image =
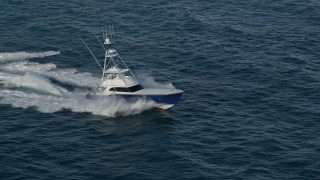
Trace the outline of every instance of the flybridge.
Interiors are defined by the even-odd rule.
[[[87,97],[91,99],[98,99],[109,96],[118,96],[127,100],[147,99],[148,100],[154,101],[158,108],[167,109],[173,106],[180,98],[183,92],[183,91],[175,89],[146,89],[141,86],[139,82],[135,77],[130,69],[127,65],[122,59],[114,47],[115,40],[115,36],[113,26],[110,26],[108,31],[106,28],[102,28],[103,39],[103,43],[99,42],[103,45],[105,52],[104,62],[102,67],[90,49],[82,39],[80,36],[79,36],[89,50],[91,54],[102,69],[102,73],[101,82],[96,91],[88,94]]]
[[[114,30],[113,26],[110,26],[108,32],[106,28],[104,28],[102,29],[104,41],[103,44],[105,48],[105,56],[103,70],[102,78],[102,82],[103,84],[104,78],[108,76],[108,74],[122,74],[128,72],[134,77],[133,73],[131,71],[126,64],[122,59],[115,49],[113,44],[115,43],[115,37]]]

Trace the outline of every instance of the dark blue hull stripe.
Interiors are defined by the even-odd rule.
[[[176,104],[180,98],[182,94],[183,93],[177,93],[179,94],[161,95],[130,95],[118,94],[114,96],[119,96],[128,100],[135,100],[141,98],[151,99],[157,103],[162,104]],[[103,95],[99,95],[89,94],[86,96],[90,99],[97,99],[103,97]]]

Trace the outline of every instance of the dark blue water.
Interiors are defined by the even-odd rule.
[[[0,179],[172,179],[319,179],[320,171],[320,3],[314,0],[300,1],[286,0],[257,1],[200,1],[182,0],[174,2],[165,0],[157,1],[104,1],[100,0],[66,1],[40,0],[36,1],[1,0],[0,20]],[[158,87],[175,87],[185,91],[181,101],[170,110],[152,109],[146,101],[131,105],[111,99],[105,102],[93,103],[85,99],[85,95],[99,82],[100,70],[76,34],[82,35],[99,59],[103,59],[103,51],[93,34],[98,34],[102,26],[113,24],[116,32],[118,52],[145,84]]]

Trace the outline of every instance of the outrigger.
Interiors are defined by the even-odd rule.
[[[142,98],[154,101],[158,107],[162,109],[166,109],[170,108],[176,104],[180,98],[184,91],[172,88],[168,89],[143,88],[132,72],[125,63],[120,56],[114,47],[115,37],[113,27],[111,27],[108,34],[106,29],[103,29],[103,38],[104,40],[103,45],[105,49],[105,55],[103,67],[97,62],[102,69],[103,73],[102,74],[101,82],[98,86],[98,89],[94,92],[88,93],[86,98],[95,99],[99,99],[108,96],[119,96],[127,100],[134,100]],[[88,47],[90,52],[93,56],[96,59],[92,53]]]

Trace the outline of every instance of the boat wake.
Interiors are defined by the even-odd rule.
[[[62,88],[54,85],[47,79],[44,78],[40,76],[34,74],[26,73],[27,74],[20,76],[21,75],[6,74],[10,76],[5,76],[3,79],[3,83],[5,87],[12,88],[22,88],[36,91],[54,95],[61,95],[67,92]]]
[[[23,52],[12,52],[14,53],[8,52],[0,53],[0,62],[16,60],[20,60],[34,58],[42,58],[47,56],[51,56],[59,54],[61,52],[55,51],[37,52],[31,53],[25,52],[21,51]]]
[[[32,58],[42,58],[47,56],[51,56],[59,54],[59,52],[51,51],[46,52],[28,53],[26,52],[0,53],[0,104],[9,104],[14,107],[25,108],[33,108],[41,112],[48,113],[57,112],[66,109],[75,112],[87,112],[97,115],[101,115],[109,117],[134,115],[155,107],[154,102],[141,99],[130,103],[118,97],[107,97],[102,100],[92,100],[86,98],[86,94],[91,90],[100,82],[100,78],[94,76],[90,73],[84,72],[80,72],[75,69],[59,69],[56,65],[51,63],[43,64],[37,62],[33,62],[26,60]],[[171,87],[172,85],[168,84],[166,85],[155,82],[153,78],[144,76],[144,82],[146,86]]]

